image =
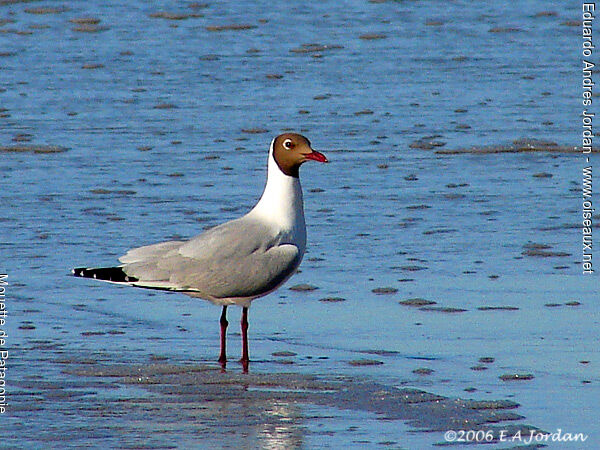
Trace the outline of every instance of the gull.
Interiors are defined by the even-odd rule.
[[[306,249],[306,229],[303,208],[303,198],[299,175],[300,165],[309,160],[327,163],[327,159],[323,154],[313,149],[309,140],[300,134],[286,132],[273,139],[269,149],[266,186],[260,200],[246,215],[214,227],[186,241],[177,240],[162,242],[129,250],[119,260],[122,264],[116,267],[76,268],[72,270],[74,276],[99,280],[121,285],[178,292],[197,298],[204,299],[223,307],[220,319],[220,351],[219,362],[224,371],[227,359],[226,352],[227,307],[233,305],[241,306],[242,364],[245,373],[248,369],[249,362],[248,341],[248,310],[253,300],[271,293],[283,284],[299,267]]]

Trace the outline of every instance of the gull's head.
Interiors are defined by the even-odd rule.
[[[276,137],[272,143],[272,154],[275,161],[282,172],[288,176],[299,177],[299,167],[308,160],[312,160],[325,163],[328,162],[327,158],[321,153],[313,149],[309,140],[305,137],[299,134],[293,133],[285,133]]]

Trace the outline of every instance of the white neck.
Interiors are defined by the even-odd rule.
[[[249,214],[258,216],[269,221],[283,230],[303,234],[305,233],[305,225],[303,207],[303,197],[299,178],[289,176],[283,173],[277,164],[273,156],[273,143],[271,143],[269,154],[267,180],[264,191],[259,201]]]

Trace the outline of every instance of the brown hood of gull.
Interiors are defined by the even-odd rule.
[[[282,172],[287,175],[297,178],[299,177],[299,169],[302,164],[308,160],[314,160],[320,162],[329,162],[323,154],[312,149],[310,141],[302,135],[294,133],[286,133],[276,137],[273,142],[273,156],[275,161]]]

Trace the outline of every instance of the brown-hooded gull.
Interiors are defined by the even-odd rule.
[[[221,329],[220,362],[224,368],[226,361],[226,334],[227,324],[226,313],[228,305],[238,305],[243,308],[241,321],[242,341],[242,363],[245,371],[249,362],[247,333],[248,323],[248,309],[252,301],[273,291],[283,284],[297,269],[305,252],[306,240],[306,231],[303,207],[303,198],[299,176],[299,168],[306,161],[328,162],[324,155],[312,149],[309,140],[300,134],[286,133],[274,138],[269,149],[267,182],[263,194],[254,208],[244,216],[217,226],[187,241],[168,241],[132,249],[119,259],[122,264],[116,267],[72,269],[74,275],[123,285],[180,292],[190,296],[205,299],[223,307],[220,321]]]

